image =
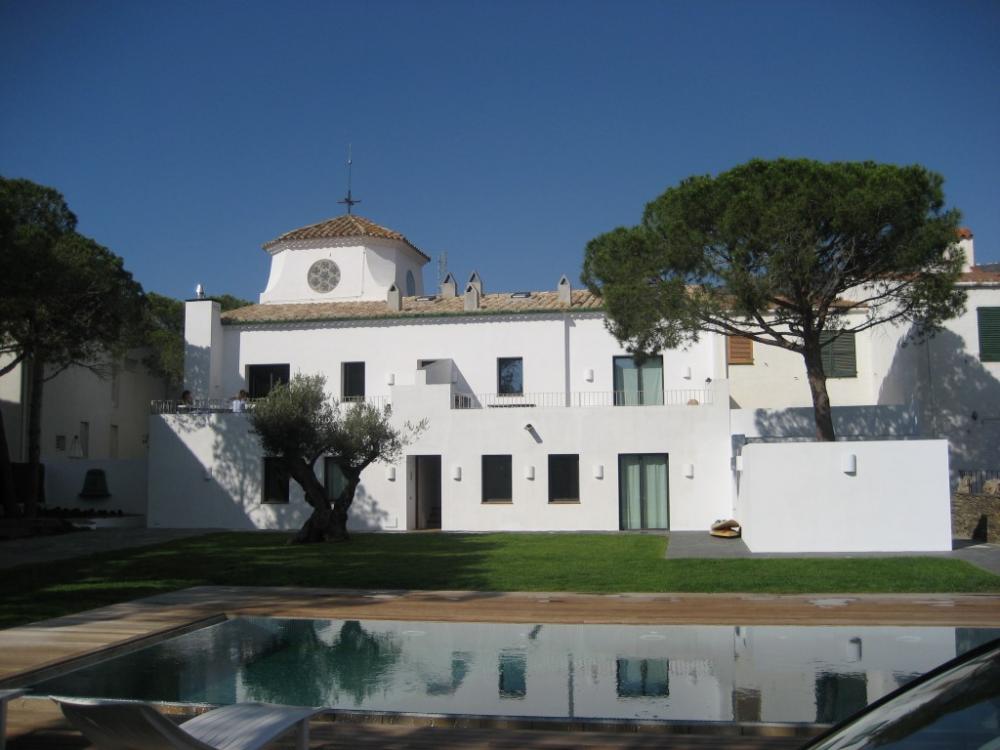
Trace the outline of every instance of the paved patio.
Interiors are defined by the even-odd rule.
[[[964,560],[993,574],[1000,575],[1000,544],[973,543],[969,540],[953,540],[953,550],[941,552],[865,552],[843,553],[755,553],[750,551],[741,538],[727,539],[713,537],[704,531],[670,531],[666,559],[684,559],[787,558],[820,558],[843,559],[847,558],[930,557],[950,558]]]

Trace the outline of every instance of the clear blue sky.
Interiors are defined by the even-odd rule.
[[[948,203],[961,209],[975,236],[979,262],[1000,262],[1000,1],[935,2],[525,2],[208,2],[0,0],[0,173],[57,187],[80,219],[79,230],[116,251],[147,290],[187,298],[198,281],[211,293],[231,292],[254,300],[266,282],[268,260],[260,245],[283,232],[342,213],[347,143],[353,143],[355,212],[403,233],[434,259],[444,250],[459,281],[478,269],[488,291],[553,288],[561,272],[577,280],[585,243],[600,232],[637,222],[645,203],[685,176],[723,171],[750,158],[784,156],[923,164],[945,175]],[[432,263],[424,281],[437,282]]]

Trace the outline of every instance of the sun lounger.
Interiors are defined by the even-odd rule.
[[[203,713],[178,725],[147,704],[120,701],[77,699],[53,697],[70,723],[100,750],[248,750],[256,750],[264,747],[294,727],[298,728],[296,750],[305,750],[308,746],[308,731],[309,719],[327,710],[320,708],[290,707],[259,703],[243,703],[226,706]]]

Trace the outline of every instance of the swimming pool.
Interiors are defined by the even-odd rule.
[[[619,720],[767,723],[833,723],[950,658],[999,635],[1000,630],[944,627],[781,627],[582,625],[452,623],[367,620],[321,620],[237,617],[34,684],[35,694],[129,699],[167,703],[224,705],[242,701],[260,701],[371,712]]]

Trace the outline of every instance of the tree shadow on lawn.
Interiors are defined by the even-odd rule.
[[[5,603],[0,615],[0,629],[51,617],[60,618],[38,627],[61,627],[83,621],[113,620],[163,604],[141,600],[145,597],[199,586],[308,588],[349,590],[360,595],[376,591],[445,589],[480,590],[489,588],[490,572],[489,558],[503,545],[488,535],[437,535],[355,534],[348,543],[288,545],[289,533],[253,532],[245,533],[222,533],[174,541],[163,545],[110,552],[76,559],[9,569],[0,584],[0,597]],[[210,590],[188,591],[184,600],[194,606],[210,605],[218,597]],[[82,616],[75,613],[116,604],[112,610]],[[376,603],[378,599],[367,599],[356,603]]]

